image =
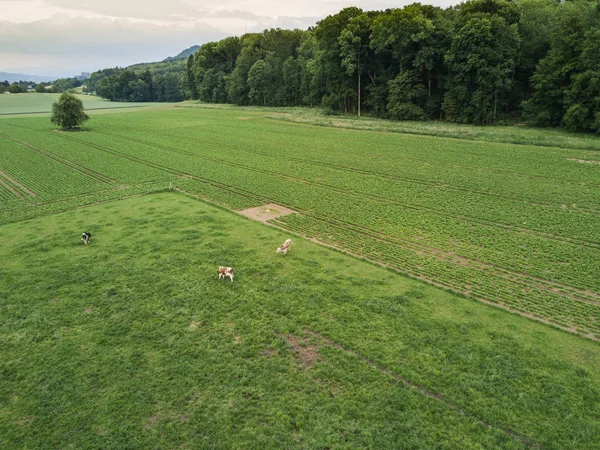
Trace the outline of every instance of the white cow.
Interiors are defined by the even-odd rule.
[[[292,243],[292,241],[291,239],[287,239],[281,247],[277,248],[276,253],[282,253],[285,255],[286,255],[288,250],[289,250]]]

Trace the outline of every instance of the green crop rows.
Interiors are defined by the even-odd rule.
[[[445,288],[519,312],[589,336],[600,337],[600,165],[580,162],[598,160],[597,152],[349,130],[293,124],[263,118],[260,113],[237,110],[179,109],[94,116],[88,132],[58,134],[49,127],[46,118],[0,119],[0,170],[35,194],[18,197],[0,182],[0,221],[17,220],[50,211],[160,189],[177,189],[201,199],[237,210],[274,202],[298,212],[271,222],[277,226],[323,242]]]
[[[313,236],[322,241],[375,261],[384,261],[387,265],[460,292],[466,293],[496,303],[503,304],[517,311],[532,314],[539,318],[548,319],[564,327],[576,327],[579,332],[600,335],[600,306],[594,300],[595,296],[587,295],[565,287],[562,292],[550,283],[545,283],[531,278],[519,277],[495,267],[490,267],[444,257],[434,253],[426,253],[414,247],[400,246],[389,240],[384,240],[329,223],[323,222],[303,216],[292,215],[272,222],[278,225],[301,234]]]
[[[6,203],[11,201],[15,198],[16,194],[2,183],[6,183],[6,180],[0,178],[0,199],[2,202],[2,204],[6,204]]]

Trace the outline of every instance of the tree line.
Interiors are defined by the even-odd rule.
[[[132,102],[177,102],[191,98],[187,90],[187,77],[185,60],[173,60],[168,62],[140,64],[126,68],[113,68],[105,69],[92,73],[86,84],[84,91],[94,93],[102,97],[113,101]]]
[[[95,91],[107,99],[173,101],[190,98],[213,103],[227,102],[241,105],[296,106],[319,106],[330,112],[354,113],[401,120],[420,120],[441,119],[458,123],[490,124],[524,119],[541,126],[560,126],[572,130],[600,131],[600,7],[598,0],[557,1],[553,0],[471,0],[447,9],[416,3],[401,8],[367,12],[353,6],[327,17],[308,30],[290,30],[272,29],[204,44],[178,71],[169,72],[169,80],[159,80],[161,93],[155,92],[157,84],[149,70],[114,73],[111,81],[102,81]]]
[[[75,77],[71,78],[60,78],[52,82],[41,82],[37,83],[32,81],[21,80],[10,83],[8,81],[0,82],[0,93],[10,92],[11,93],[25,93],[33,91],[37,93],[61,93],[73,89],[82,85],[82,81]]]

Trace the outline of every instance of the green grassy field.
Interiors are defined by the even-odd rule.
[[[164,110],[94,116],[89,132],[55,133],[45,117],[0,119],[0,196],[3,200],[0,221],[8,222],[98,201],[173,187],[234,210],[270,203],[280,204],[298,212],[271,222],[277,226],[336,247],[461,294],[486,301],[595,339],[600,338],[600,153],[594,151],[508,144],[313,126],[265,118],[263,112],[232,109],[176,108]]]
[[[57,132],[45,117],[0,117],[0,333],[2,353],[0,396],[0,448],[45,448],[595,448],[600,440],[600,156],[593,136],[557,137],[553,146],[542,146],[534,130],[434,127],[409,135],[411,124],[391,124],[342,118],[333,119],[299,110],[208,107],[189,104],[93,116],[85,132]],[[279,204],[296,212],[268,221],[272,228],[231,213],[269,203]],[[235,283],[216,280],[217,265],[237,267]],[[291,235],[296,243],[288,257],[275,254],[275,248]],[[85,228],[94,234],[92,246],[85,248],[78,239]]]
[[[458,448],[594,448],[600,440],[600,356],[597,343],[449,293],[299,238],[286,258],[273,252],[288,234],[177,193],[160,193],[82,208],[0,227],[0,332],[2,355],[0,393],[0,443],[3,448]],[[216,268],[223,263],[237,268],[234,283],[217,279]],[[94,234],[89,248],[78,240],[83,228]]]
[[[53,103],[58,100],[61,94],[23,93],[25,94],[6,94],[0,95],[0,115],[32,114],[35,113],[47,113],[51,112]],[[148,107],[157,104],[151,103],[139,103],[111,102],[95,96],[89,95],[76,95],[82,101],[86,110],[112,109],[119,108],[133,108]]]
[[[522,125],[488,126],[480,126],[464,125],[439,121],[397,121],[367,117],[358,118],[353,115],[327,115],[317,108],[265,107],[241,107],[225,104],[206,104],[195,101],[187,101],[176,105],[177,107],[188,108],[214,109],[261,112],[264,117],[282,121],[338,128],[442,137],[500,143],[507,143],[586,150],[600,150],[600,140],[597,135],[590,133],[574,133],[559,129],[530,127]]]

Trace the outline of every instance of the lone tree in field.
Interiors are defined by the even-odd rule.
[[[51,122],[60,126],[64,129],[72,129],[82,125],[85,121],[89,120],[89,116],[85,114],[82,101],[78,99],[72,94],[65,92],[59,97],[58,101],[53,103],[52,110]]]

